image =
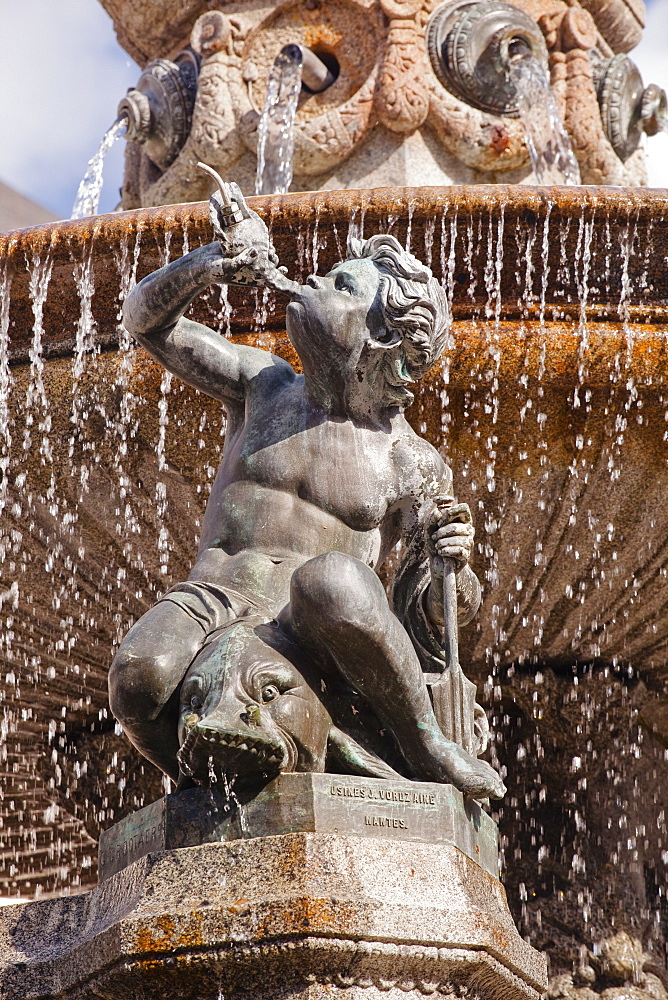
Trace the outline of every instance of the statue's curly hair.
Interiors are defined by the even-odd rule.
[[[381,311],[388,340],[397,339],[396,349],[385,352],[387,360],[384,370],[388,401],[403,407],[410,404],[414,396],[407,386],[423,377],[442,355],[447,341],[450,314],[446,292],[430,269],[402,247],[395,237],[380,233],[366,240],[349,237],[347,248],[350,259],[370,258],[380,273],[379,297]]]

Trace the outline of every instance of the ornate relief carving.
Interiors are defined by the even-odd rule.
[[[191,36],[191,45],[203,58],[223,49],[230,35],[231,28],[229,20],[221,11],[210,11],[200,17],[195,24]]]
[[[353,98],[340,107],[306,120],[297,120],[295,124],[295,147],[293,157],[294,174],[317,175],[331,169],[348,157],[360,143],[375,122],[372,116],[374,109],[373,99],[376,77],[375,71],[368,81]],[[259,120],[259,113],[249,105],[240,121],[240,136],[246,147],[255,154],[257,147],[257,127]]]
[[[162,173],[144,156],[129,147],[123,197],[124,207],[206,198],[210,182],[194,168],[198,159],[209,163],[225,174],[247,149],[255,155],[264,81],[274,55],[285,41],[296,41],[336,57],[342,72],[328,91],[303,97],[297,115],[294,162],[294,175],[309,178],[332,171],[353,154],[376,126],[406,137],[427,124],[444,150],[466,168],[486,173],[504,173],[529,167],[523,128],[517,119],[482,111],[457,98],[435,75],[426,53],[425,28],[440,0],[331,0],[327,5],[252,7],[240,1],[203,13],[193,28],[192,43],[202,60],[192,131],[175,161]],[[513,0],[513,4],[537,22],[548,46],[551,81],[560,113],[571,138],[585,183],[638,183],[639,157],[634,155],[625,166],[613,150],[602,126],[589,49],[602,44],[593,18],[579,5],[570,6],[561,0]]]
[[[296,174],[318,174],[330,169],[348,157],[360,143],[374,123],[372,116],[374,109],[373,97],[376,77],[375,72],[370,79],[354,98],[341,107],[304,123],[298,123],[295,136],[294,170]]]
[[[429,116],[427,122],[447,151],[471,168],[482,171],[504,172],[528,166],[529,158],[523,126],[517,119],[495,117],[470,106],[447,91],[434,78],[430,88]]]
[[[232,93],[234,86],[232,67],[235,60],[232,54],[235,40],[243,30],[237,20],[229,19],[219,12],[213,11],[203,15],[195,24],[191,41],[195,50],[200,52],[202,58],[197,97],[190,134],[178,158],[162,176],[142,185],[142,203],[163,204],[182,200],[184,190],[188,191],[189,201],[208,197],[211,183],[195,166],[201,160],[215,165],[218,170],[227,170],[239,157],[243,151],[237,120],[233,112]]]
[[[589,55],[583,49],[573,48],[566,53],[566,95],[564,124],[571,138],[572,145],[580,167],[582,182],[588,184],[613,184],[618,185],[627,183],[625,176],[624,166],[615,153],[606,137],[603,129]]]
[[[375,108],[379,119],[389,130],[401,133],[412,133],[425,121],[429,108],[429,99],[426,80],[430,71],[425,58],[424,31],[421,23],[422,3],[418,0],[380,0],[381,8],[389,20],[389,29],[375,97]]]
[[[589,53],[595,46],[598,36],[595,22],[588,12],[580,8],[570,8],[560,4],[538,18],[550,55],[551,85],[557,101],[558,109],[571,140],[574,152],[580,167],[582,182],[586,184],[622,184],[637,183],[635,162],[628,171],[616,154],[604,132],[593,75],[592,63]]]

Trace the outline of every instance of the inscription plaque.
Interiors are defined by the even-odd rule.
[[[100,839],[99,874],[100,882],[148,853],[200,844],[300,832],[318,832],[347,836],[454,845],[493,876],[498,876],[497,826],[476,801],[466,800],[452,785],[364,778],[318,773],[283,773],[246,804],[231,803],[215,790],[192,789],[166,796],[125,819],[103,833]]]
[[[104,872],[112,873],[120,870],[150,852],[164,850],[165,840],[165,798],[156,801],[127,817],[115,826],[101,834],[98,854],[99,880],[108,877]],[[117,827],[123,827],[118,836],[112,836]]]

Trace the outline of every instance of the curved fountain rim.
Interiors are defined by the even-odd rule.
[[[629,215],[635,212],[638,222],[645,217],[668,217],[668,189],[601,186],[541,186],[500,185],[462,185],[419,187],[365,188],[312,192],[292,192],[281,195],[252,196],[247,199],[249,206],[270,219],[280,215],[303,217],[324,207],[347,212],[391,213],[402,209],[438,212],[455,203],[458,211],[481,211],[512,206],[514,210],[534,211],[540,214],[556,206],[573,214],[589,210],[594,216],[615,211]],[[100,236],[104,238],[120,228],[126,232],[159,227],[158,221],[178,223],[208,223],[208,201],[172,204],[99,215],[80,220],[61,220],[37,226],[0,233],[0,255],[28,244],[34,251],[47,246],[55,247],[62,240],[70,245]]]

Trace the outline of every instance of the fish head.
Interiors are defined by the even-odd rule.
[[[262,624],[253,626],[243,623],[226,630],[209,642],[194,660],[182,684],[180,698],[178,759],[183,772],[202,784],[225,780],[237,789],[259,786],[284,771],[324,771],[331,718],[317,692],[309,671],[299,660],[298,652],[276,626]]]

